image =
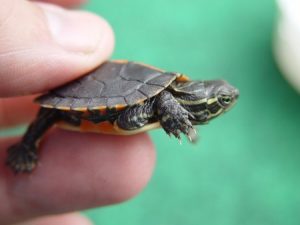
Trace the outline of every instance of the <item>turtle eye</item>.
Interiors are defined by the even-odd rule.
[[[223,105],[225,105],[225,106],[230,104],[232,100],[231,96],[225,95],[221,95],[219,99],[220,99],[220,103]]]

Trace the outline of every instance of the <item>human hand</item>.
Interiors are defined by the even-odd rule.
[[[145,134],[129,137],[125,137],[69,132],[53,128],[43,140],[40,147],[40,162],[36,170],[31,174],[20,174],[16,176],[4,164],[6,157],[6,150],[11,144],[16,143],[18,138],[0,138],[0,224],[7,225],[47,215],[63,213],[121,202],[136,195],[147,183],[151,175],[155,159],[152,143]],[[32,102],[35,94],[41,93],[74,79],[96,67],[109,57],[113,49],[113,33],[109,25],[102,19],[89,13],[64,10],[52,5],[21,0],[2,0],[0,7],[0,128],[10,127],[21,123],[28,122],[34,118],[37,108]],[[83,225],[90,224],[87,220],[75,213],[44,218],[25,223],[43,225],[62,224]],[[46,0],[50,2],[71,7],[81,2],[81,0]]]

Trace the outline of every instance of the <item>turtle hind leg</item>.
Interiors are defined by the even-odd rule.
[[[195,130],[190,120],[188,119],[193,118],[193,115],[180,105],[170,92],[166,91],[162,91],[156,98],[156,108],[158,119],[161,125],[168,135],[173,135],[180,140],[180,133],[185,134],[192,142],[196,139]]]
[[[26,172],[30,172],[35,168],[38,159],[36,146],[32,145],[26,145],[25,143],[21,142],[20,142],[9,147],[8,152],[8,156],[6,162],[6,163],[15,173]]]
[[[31,172],[35,167],[38,161],[37,146],[37,142],[46,131],[56,122],[61,119],[59,111],[55,109],[51,109],[41,108],[36,118],[31,124],[28,128],[25,134],[20,142],[13,145],[8,148],[8,155],[6,163],[15,173],[27,172]]]

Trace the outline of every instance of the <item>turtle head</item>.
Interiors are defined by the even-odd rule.
[[[209,80],[207,81],[190,81],[176,85],[175,90],[177,94],[177,99],[183,107],[187,109],[194,117],[193,123],[198,124],[203,124],[227,111],[234,105],[239,95],[239,90],[232,86],[227,82],[223,80]]]
[[[224,112],[229,110],[236,102],[236,101],[239,96],[239,90],[232,86],[227,82],[223,80],[213,80],[211,81],[204,81],[206,100],[206,106],[208,114],[208,120],[213,118],[216,117]]]

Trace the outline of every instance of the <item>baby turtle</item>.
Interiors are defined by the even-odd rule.
[[[238,90],[222,80],[198,81],[190,81],[187,76],[180,73],[167,72],[144,64],[126,61],[107,61],[93,71],[78,79],[52,90],[48,93],[37,98],[36,101],[41,107],[35,120],[31,124],[20,142],[8,148],[7,164],[11,167],[14,172],[31,172],[37,164],[38,157],[37,153],[38,141],[47,130],[55,124],[63,128],[74,130],[121,135],[130,135],[149,130],[161,126],[168,134],[180,139],[180,132],[186,135],[192,140],[196,136],[193,125],[204,124],[226,111],[235,103],[239,94]]]

